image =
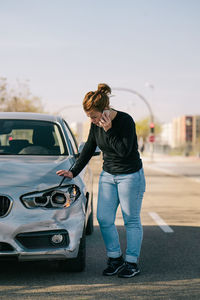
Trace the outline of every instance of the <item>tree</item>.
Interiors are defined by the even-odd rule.
[[[22,83],[22,82],[17,81],[17,86],[11,88],[8,83],[6,78],[2,77],[0,79],[0,111],[9,112],[15,111],[26,112],[44,112],[44,109],[41,101],[40,98],[35,96],[31,94],[29,86],[30,85],[26,82]]]
[[[136,130],[138,138],[142,138],[144,142],[146,142],[149,136],[150,132],[150,121],[149,117],[145,117],[147,118],[141,120],[137,122],[136,123]],[[161,131],[161,126],[157,123],[155,123],[155,135],[158,135]]]
[[[144,142],[146,141],[149,135],[149,118],[146,118],[137,122],[136,123],[136,130],[138,138],[142,138]]]
[[[2,77],[0,77],[0,106],[2,106],[4,104],[7,99],[7,83],[6,78]]]

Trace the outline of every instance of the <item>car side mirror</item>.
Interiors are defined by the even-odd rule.
[[[80,156],[80,154],[82,151],[85,145],[85,142],[81,142],[78,147],[78,155],[76,156]],[[101,151],[98,146],[97,146],[95,151],[93,155],[93,156],[97,156],[100,155]]]

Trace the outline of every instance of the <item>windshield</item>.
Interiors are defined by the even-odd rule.
[[[0,155],[66,155],[68,154],[61,131],[58,125],[54,123],[45,121],[29,120],[8,120],[0,120]]]

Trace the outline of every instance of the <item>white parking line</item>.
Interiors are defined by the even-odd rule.
[[[153,212],[149,212],[149,214],[152,218],[159,226],[163,231],[167,233],[171,233],[174,232],[172,228],[166,224],[164,220],[161,218],[160,217],[157,213]]]

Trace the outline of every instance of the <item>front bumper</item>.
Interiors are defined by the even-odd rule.
[[[82,235],[85,224],[85,212],[84,205],[85,201],[84,196],[81,195],[80,197],[71,207],[62,209],[45,209],[41,208],[37,209],[25,209],[19,201],[14,202],[12,210],[5,218],[0,218],[0,259],[16,258],[20,261],[49,260],[59,260],[77,257],[78,253],[80,240]],[[57,234],[63,234],[64,238],[64,242],[56,245],[51,243],[51,236]]]

